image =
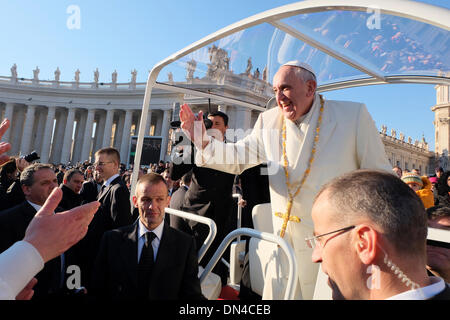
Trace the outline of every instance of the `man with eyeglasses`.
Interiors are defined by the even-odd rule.
[[[379,300],[383,299],[412,300],[427,299],[450,300],[450,286],[441,278],[428,276],[426,268],[427,258],[426,252],[427,218],[423,204],[413,190],[392,174],[371,170],[357,170],[334,179],[322,187],[315,199],[312,209],[312,217],[314,224],[314,236],[306,239],[307,244],[312,250],[312,262],[321,263],[322,270],[328,277],[328,283],[332,290],[334,299],[344,299]]]
[[[83,254],[82,271],[82,280],[88,287],[88,283],[95,258],[97,254],[101,238],[104,232],[114,229],[132,224],[133,222],[131,210],[130,195],[129,190],[119,175],[120,159],[120,154],[116,149],[107,147],[99,150],[95,153],[95,170],[98,174],[98,178],[104,182],[97,196],[97,200],[101,205],[92,222],[85,238],[80,246],[86,248]]]

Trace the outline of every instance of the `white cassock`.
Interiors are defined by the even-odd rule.
[[[299,283],[296,298],[312,299],[319,265],[311,262],[312,250],[306,246],[305,237],[312,236],[313,230],[311,211],[314,198],[322,186],[333,178],[356,169],[378,169],[390,172],[392,168],[385,154],[384,146],[374,123],[364,104],[352,102],[325,100],[318,142],[310,173],[293,203],[291,214],[300,218],[300,223],[289,221],[284,239],[291,244],[295,252],[298,265]],[[202,152],[197,150],[196,164],[235,174],[239,174],[246,169],[267,161],[269,178],[273,227],[274,232],[279,235],[284,220],[274,215],[275,212],[285,213],[288,199],[288,194],[285,174],[283,170],[282,139],[282,128],[283,118],[280,108],[276,107],[260,114],[251,133],[236,143],[225,144],[213,139]],[[289,175],[291,184],[299,182],[307,168],[313,146],[320,106],[320,100],[317,93],[312,107],[299,126],[292,121],[286,120],[286,151],[289,163]],[[281,299],[284,295],[288,267],[283,257],[275,259],[267,266],[263,294],[263,299]]]

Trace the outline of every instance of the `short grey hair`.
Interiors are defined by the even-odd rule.
[[[359,217],[367,218],[380,228],[383,235],[399,253],[405,253],[414,256],[424,254],[426,249],[427,225],[427,215],[423,204],[419,196],[406,184],[394,174],[382,171],[370,170],[356,170],[336,178],[324,185],[317,195],[314,202],[323,192],[327,190],[328,199],[337,213],[331,218],[344,224],[353,224]]]
[[[34,173],[42,169],[49,169],[53,171],[52,165],[48,164],[34,163],[23,170],[20,176],[20,183],[21,185],[30,186],[34,184]]]

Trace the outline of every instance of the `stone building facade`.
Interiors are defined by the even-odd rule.
[[[436,104],[431,109],[435,114],[434,124],[435,128],[435,144],[436,164],[442,167],[446,170],[450,169],[449,166],[450,134],[450,87],[447,85],[438,85],[435,87],[436,91]]]
[[[387,128],[383,125],[380,133],[380,137],[384,144],[386,154],[392,166],[397,166],[404,170],[406,169],[410,171],[413,169],[418,169],[423,174],[432,174],[435,166],[435,157],[434,153],[428,150],[428,144],[423,137],[421,141],[417,140],[413,141],[411,137],[405,138],[402,132],[397,138],[396,130],[392,129],[390,134],[387,133]]]
[[[75,73],[75,80],[71,82],[59,82],[59,67],[55,73],[55,79],[51,81],[43,81],[38,78],[39,69],[34,70],[34,79],[18,78],[15,64],[11,69],[11,77],[0,76],[0,117],[11,119],[11,127],[1,140],[11,142],[12,148],[9,155],[25,155],[34,150],[39,154],[43,163],[64,164],[91,161],[96,150],[110,146],[119,149],[123,163],[128,163],[131,137],[138,134],[146,83],[136,83],[136,70],[132,72],[130,83],[116,83],[117,73],[112,73],[112,83],[99,83],[98,68],[94,73],[94,81],[87,83],[79,82],[79,69]],[[210,103],[208,99],[192,97],[188,94],[170,92],[153,88],[150,109],[145,128],[145,135],[162,138],[160,159],[169,160],[168,148],[171,131],[170,122],[178,117],[178,107],[184,103],[189,103],[195,112],[200,110],[225,111],[230,117],[230,127],[247,129],[252,127],[260,112],[232,105]],[[232,90],[236,97],[264,106],[269,97],[267,83],[259,79],[247,78],[249,87],[240,89],[233,83],[236,79],[236,75],[223,78],[216,84],[206,81],[212,91],[216,92]],[[194,89],[206,86],[200,79],[190,79],[182,84]]]
[[[11,69],[11,77],[0,76],[0,116],[11,120],[11,126],[2,140],[12,142],[11,155],[27,154],[34,150],[40,155],[42,163],[74,163],[93,160],[93,154],[100,148],[110,146],[117,148],[120,152],[122,162],[128,164],[131,137],[138,132],[146,83],[136,83],[136,69],[131,74],[131,83],[117,83],[117,71],[113,72],[111,83],[99,83],[98,76],[99,70],[95,71],[94,81],[89,83],[79,83],[79,69],[75,73],[75,80],[71,82],[59,82],[60,69],[55,70],[55,79],[51,81],[38,80],[39,69],[34,70],[34,79],[18,78],[15,64]],[[437,164],[447,168],[448,151],[450,147],[450,107],[448,86],[436,86],[437,94],[437,104],[431,109],[435,112],[436,144],[436,153],[429,151],[425,140],[405,139],[403,132],[398,135],[393,128],[388,134],[386,126],[381,127],[380,136],[385,146],[387,156],[392,165],[410,170],[417,168],[423,173],[431,174]],[[153,88],[150,109],[145,128],[146,135],[162,138],[160,159],[169,160],[171,127],[169,122],[177,119],[179,106],[184,103],[189,103],[195,112],[202,110],[220,110],[226,112],[230,118],[229,128],[247,130],[253,126],[260,111],[232,105],[217,105],[204,98],[194,97],[188,94],[170,92]],[[207,81],[193,77],[192,62],[187,67],[186,81],[179,85],[194,89],[209,86],[211,90],[219,94],[226,91],[239,99],[264,106],[271,96],[271,88],[263,74],[262,78],[249,72],[237,75],[227,70],[222,71],[216,82],[210,80],[216,75],[209,75]],[[173,82],[173,77],[170,73],[168,82]]]

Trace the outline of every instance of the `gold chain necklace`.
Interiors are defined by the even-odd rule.
[[[286,211],[284,214],[280,212],[275,212],[275,215],[283,219],[283,223],[280,234],[283,239],[288,222],[291,221],[299,223],[301,221],[299,217],[295,216],[291,216],[291,210],[293,205],[293,201],[296,196],[300,193],[301,188],[303,185],[310,172],[311,166],[314,161],[314,158],[319,138],[320,129],[324,107],[324,100],[322,95],[319,95],[321,105],[319,115],[317,122],[316,130],[313,147],[311,153],[308,164],[308,166],[304,173],[302,178],[299,183],[295,193],[293,193],[294,187],[290,182],[289,174],[288,169],[289,165],[287,157],[286,146],[286,120],[283,116],[282,138],[283,166],[284,171],[286,178],[286,184],[288,192],[288,201]]]

